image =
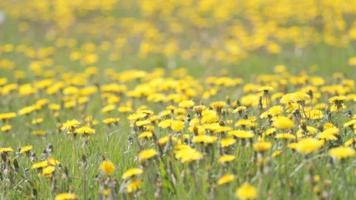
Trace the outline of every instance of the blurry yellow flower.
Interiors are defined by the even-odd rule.
[[[273,118],[273,123],[272,125],[277,129],[290,129],[294,127],[294,122],[290,119],[286,117],[280,116],[281,117],[277,117]]]
[[[263,152],[267,151],[272,147],[272,143],[263,141],[259,141],[261,142],[257,142],[253,144],[253,147],[256,152]]]
[[[13,152],[14,150],[10,147],[3,147],[1,148],[0,149],[0,153],[4,153]]]
[[[126,191],[127,193],[131,193],[136,191],[140,189],[142,184],[142,181],[140,180],[134,180],[130,182],[129,182],[127,186]]]
[[[230,162],[234,160],[235,160],[235,156],[233,155],[222,155],[218,160],[218,161],[220,164],[224,164],[228,162]]]
[[[8,124],[7,124],[5,125],[4,125],[0,127],[0,131],[5,132],[9,132],[12,128],[12,126]]]
[[[110,126],[113,125],[117,125],[119,123],[120,119],[121,118],[105,118],[104,120],[103,118],[103,123]]]
[[[142,162],[150,159],[154,157],[158,154],[156,150],[154,149],[145,149],[147,150],[143,150],[139,153],[138,158],[140,162]]]
[[[20,153],[25,153],[31,151],[33,147],[32,145],[26,145],[28,146],[24,146],[20,148]]]
[[[245,200],[256,199],[257,197],[257,192],[256,188],[248,183],[244,183],[237,189],[235,194],[238,199]]]
[[[122,179],[128,179],[134,176],[135,176],[139,175],[143,173],[143,170],[140,168],[130,168],[132,169],[128,169],[122,176]]]
[[[203,155],[198,151],[192,148],[188,147],[177,151],[176,150],[175,157],[178,159],[183,163],[190,163],[190,162],[202,159]]]
[[[297,144],[295,150],[300,153],[304,154],[308,154],[316,151],[320,149],[324,144],[324,142],[323,141],[312,138],[307,138],[300,140]]]
[[[349,58],[348,63],[350,66],[354,66],[355,68],[356,64],[356,56]]]
[[[17,114],[14,112],[10,112],[8,113],[0,113],[0,120],[8,120],[16,117]]]
[[[185,100],[187,101],[183,101],[179,103],[179,107],[186,108],[190,108],[194,106],[195,105],[194,101],[190,100]]]
[[[72,119],[74,120],[69,120],[63,123],[61,129],[61,130],[65,131],[69,131],[74,129],[75,128],[80,125],[80,122],[78,120]]]
[[[219,118],[216,112],[212,110],[204,110],[202,113],[202,117],[201,122],[204,123],[213,123],[218,121],[219,119]]]
[[[182,130],[183,130],[184,126],[184,122],[182,121],[177,120],[173,120],[171,123],[171,125],[170,125],[172,130],[176,132],[178,132]]]
[[[197,135],[199,136],[195,136],[192,140],[193,143],[198,143],[209,144],[216,143],[214,142],[218,139],[217,138],[216,136],[202,135]]]
[[[88,126],[83,126],[81,127],[80,127],[76,129],[75,128],[75,133],[79,134],[80,135],[91,135],[95,133],[96,132],[95,129],[92,128]]]
[[[355,150],[353,148],[349,147],[345,147],[339,146],[341,147],[336,147],[329,150],[328,154],[332,157],[339,160],[355,156]]]
[[[257,124],[256,124],[254,120],[250,119],[241,119],[235,123],[235,126],[238,127],[245,127],[249,128],[256,127]]]
[[[224,147],[228,147],[236,143],[236,140],[232,137],[229,137],[221,139],[220,144],[220,146],[224,148]]]
[[[51,177],[54,171],[55,171],[55,167],[53,166],[48,166],[42,169],[42,175],[44,176]]]
[[[113,174],[113,173],[115,170],[115,165],[109,160],[104,160],[100,165],[100,169],[105,175],[109,175]]]
[[[254,133],[252,131],[238,130],[231,130],[233,131],[229,131],[228,134],[235,137],[243,139],[247,139],[252,138],[254,137]]]
[[[218,179],[217,183],[218,185],[222,185],[232,182],[235,178],[236,177],[232,174],[226,174],[222,176]]]
[[[141,132],[143,133],[139,134],[138,138],[141,139],[143,139],[148,138],[146,139],[152,138],[153,134],[153,132],[151,131],[144,131],[146,132]]]
[[[77,195],[76,195],[72,193],[60,193],[61,194],[57,194],[55,197],[55,200],[74,200],[78,199]]]

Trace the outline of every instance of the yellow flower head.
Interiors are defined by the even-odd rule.
[[[154,149],[146,149],[148,150],[143,150],[139,153],[138,158],[140,162],[142,162],[150,159],[154,157],[158,154],[156,150]]]
[[[329,150],[328,154],[332,157],[339,160],[344,159],[355,156],[355,150],[353,148],[349,147],[344,147],[340,146],[340,147],[333,148]]]
[[[181,161],[183,163],[190,163],[190,162],[202,159],[203,155],[198,151],[188,146],[187,147],[180,149],[175,153],[175,157]]]
[[[235,178],[236,177],[232,174],[226,174],[222,176],[218,179],[217,183],[218,185],[222,185],[232,182]]]
[[[272,143],[263,141],[259,141],[261,142],[257,142],[253,144],[253,147],[256,152],[263,152],[267,151],[272,147]]]
[[[130,168],[132,169],[128,169],[122,176],[122,179],[126,179],[124,180],[131,178],[131,177],[139,175],[143,173],[143,170],[140,168]]]
[[[247,200],[256,199],[257,195],[257,191],[256,188],[248,183],[243,183],[236,191],[236,197],[241,200]]]
[[[272,125],[277,129],[292,129],[294,126],[294,122],[290,119],[286,117],[282,116],[277,117],[273,118],[273,123]]]
[[[222,155],[218,160],[218,161],[220,164],[224,164],[232,161],[235,160],[235,156],[233,155]]]
[[[109,160],[105,160],[100,164],[100,168],[102,172],[106,175],[110,175],[113,174],[114,170],[115,172],[115,165]]]
[[[31,146],[33,145],[29,145],[21,147],[20,152],[21,153],[25,153],[31,151],[33,147]]]
[[[55,197],[55,200],[74,200],[79,199],[76,197],[78,196],[72,193],[60,193],[59,195],[58,193]]]
[[[126,191],[127,193],[131,193],[136,191],[140,189],[142,184],[142,181],[140,180],[134,180],[130,182],[129,182],[127,186]]]
[[[320,140],[312,138],[307,138],[300,140],[296,145],[295,150],[300,153],[304,154],[308,154],[316,151],[320,149],[324,144],[324,142]]]

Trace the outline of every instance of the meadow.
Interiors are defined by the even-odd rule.
[[[294,199],[347,200],[356,199],[356,97],[355,88],[356,66],[356,2],[352,0],[179,0],[0,0],[0,199],[53,199],[58,200],[93,199],[109,200],[118,199]]]

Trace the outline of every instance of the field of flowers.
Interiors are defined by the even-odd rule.
[[[292,199],[349,200],[356,199],[356,97],[355,88],[356,66],[356,0],[122,0],[0,0],[0,199],[110,200],[119,199],[212,199],[272,199]]]

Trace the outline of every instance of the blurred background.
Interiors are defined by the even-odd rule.
[[[220,72],[236,73],[245,75],[257,72],[268,72],[276,65],[285,65],[293,71],[305,70],[329,74],[336,71],[347,73],[355,73],[356,57],[356,0],[192,0],[0,0],[0,68],[11,68],[11,66],[21,66],[35,73],[46,68],[80,69],[88,67],[127,69],[147,69],[155,67],[173,68],[184,67],[196,74]]]

